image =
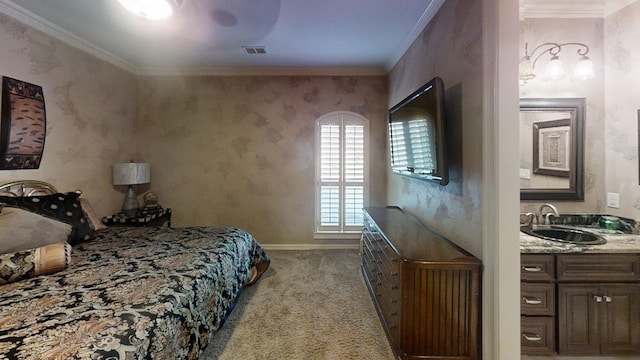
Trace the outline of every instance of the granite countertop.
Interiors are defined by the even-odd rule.
[[[607,239],[607,244],[597,245],[579,245],[547,240],[536,237],[520,232],[520,250],[521,254],[563,253],[640,253],[640,235],[634,234],[600,234]]]

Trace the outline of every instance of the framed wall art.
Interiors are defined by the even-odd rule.
[[[563,119],[559,120],[539,122],[533,124],[533,172],[537,174],[562,177],[570,177],[571,164],[571,145],[570,140],[571,134],[570,119]]]
[[[2,102],[0,116],[0,170],[35,169],[39,168],[44,148],[46,132],[46,117],[44,96],[42,88],[43,87],[7,77],[2,78]]]

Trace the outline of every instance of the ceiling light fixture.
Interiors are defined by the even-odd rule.
[[[528,43],[525,43],[525,54],[520,62],[520,70],[519,79],[526,83],[536,78],[535,68],[536,64],[540,57],[547,53],[551,56],[546,66],[543,78],[546,80],[559,80],[565,77],[565,71],[562,63],[558,55],[564,46],[578,46],[577,53],[580,57],[578,62],[573,72],[572,80],[587,80],[595,77],[594,73],[593,64],[587,55],[589,51],[589,47],[582,43],[571,42],[562,44],[554,43],[544,43],[538,46],[529,54],[528,49]],[[539,49],[543,51],[534,58],[533,63],[531,59]]]
[[[140,16],[150,20],[161,20],[169,18],[173,13],[173,8],[171,0],[117,0],[124,8],[138,16]]]

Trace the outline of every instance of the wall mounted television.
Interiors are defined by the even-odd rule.
[[[449,181],[445,134],[444,107],[444,85],[441,78],[435,77],[389,110],[389,130],[391,161],[391,168],[394,173],[426,180],[436,181],[441,185],[447,185]]]

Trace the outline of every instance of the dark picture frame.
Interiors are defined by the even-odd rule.
[[[0,170],[35,169],[39,169],[45,144],[46,130],[46,114],[43,90],[41,86],[36,85],[8,77],[2,77],[2,106],[0,114]]]
[[[571,160],[571,119],[560,119],[562,120],[546,121],[533,123],[533,172],[536,174],[561,177],[569,177],[572,165]]]

